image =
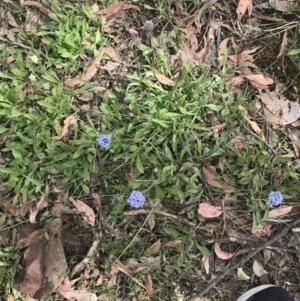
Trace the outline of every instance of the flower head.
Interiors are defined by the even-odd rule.
[[[269,203],[274,206],[278,206],[282,203],[283,199],[283,196],[281,192],[277,191],[271,191],[268,198]]]
[[[141,208],[144,204],[146,200],[145,196],[142,193],[142,192],[135,190],[133,190],[130,195],[131,196],[127,199],[127,203],[129,203],[131,207],[136,208]]]
[[[107,134],[100,134],[97,139],[98,144],[102,147],[104,148],[108,148],[110,146],[111,142],[111,136]]]
[[[146,20],[144,23],[144,28],[148,30],[152,30],[154,27],[154,23],[150,20]]]

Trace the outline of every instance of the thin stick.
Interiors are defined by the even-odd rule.
[[[244,128],[252,135],[264,143],[275,156],[277,155],[276,151],[265,141],[259,136],[246,127],[243,123],[241,123]]]
[[[252,251],[247,255],[244,257],[237,263],[233,265],[224,271],[217,277],[211,281],[209,285],[198,293],[193,297],[188,300],[189,301],[194,301],[199,299],[197,298],[200,298],[208,292],[227,275],[234,270],[242,266],[254,256],[265,248],[268,247],[277,241],[287,233],[290,229],[294,227],[298,224],[300,223],[300,217],[299,217],[290,224],[285,227],[285,228],[272,238],[258,247]]]
[[[34,50],[40,53],[40,55],[44,57],[45,58],[47,58],[47,56],[39,50],[35,49],[33,49],[30,47],[18,42],[14,42],[2,37],[0,37],[0,41],[1,40],[5,42],[7,42],[20,47],[26,49],[30,50]]]

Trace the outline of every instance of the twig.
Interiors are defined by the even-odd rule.
[[[217,206],[216,201],[208,184],[207,183],[207,182],[203,173],[202,174],[201,180],[203,184],[204,184],[208,194],[208,196],[211,201],[216,207],[216,204]]]
[[[277,241],[287,233],[290,229],[294,227],[298,224],[300,223],[300,217],[299,217],[290,224],[288,225],[280,232],[272,238],[258,247],[252,251],[247,255],[244,257],[237,263],[233,265],[224,271],[217,277],[211,281],[209,285],[198,293],[193,297],[188,300],[189,301],[194,301],[201,297],[209,291],[226,276],[231,272],[236,269],[242,266],[254,256],[265,248],[268,247]]]
[[[276,151],[265,141],[258,135],[250,130],[242,123],[241,123],[242,125],[246,130],[248,132],[253,136],[255,137],[264,143],[275,156],[277,155]]]
[[[1,40],[5,42],[7,42],[20,47],[26,49],[31,50],[33,49],[32,48],[23,44],[18,42],[14,42],[2,37],[0,37],[0,41]],[[34,50],[40,53],[40,55],[44,57],[44,58],[48,58],[47,57],[44,53],[39,50],[35,49],[32,50]]]

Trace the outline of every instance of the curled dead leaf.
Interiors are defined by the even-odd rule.
[[[48,9],[44,7],[41,3],[34,1],[24,1],[23,5],[24,3],[24,5],[33,6],[37,7],[41,12],[47,15],[49,14],[49,13]]]
[[[153,244],[145,251],[145,255],[146,255],[150,256],[155,255],[159,252],[161,245],[161,240],[156,241],[154,244]]]
[[[154,295],[155,293],[154,289],[153,288],[153,284],[152,279],[150,274],[147,275],[147,280],[145,286],[146,291],[147,293],[150,297]]]
[[[226,87],[228,88],[232,86],[238,86],[242,84],[245,80],[245,77],[241,75],[236,77],[235,77],[231,79],[226,82]]]
[[[258,225],[256,231],[256,233],[255,233],[257,237],[262,237],[269,236],[271,232],[271,230],[272,224],[270,223],[263,223],[262,225]]]
[[[205,179],[209,185],[219,188],[223,190],[228,193],[236,191],[235,190],[235,189],[223,181],[219,179],[218,178],[217,174],[216,169],[214,166],[210,166],[204,167],[203,165],[202,171],[204,175]]]
[[[231,258],[235,255],[232,253],[224,252],[223,249],[222,251],[218,242],[215,242],[214,246],[214,250],[218,258],[223,259],[221,260],[226,260]]]
[[[261,74],[252,74],[248,75],[245,75],[245,77],[251,81],[252,81],[261,85],[270,85],[274,83],[273,79],[266,77],[265,77]]]
[[[262,265],[255,259],[253,263],[253,270],[254,274],[258,277],[260,277],[267,273]]]
[[[226,50],[227,52],[227,45],[231,38],[227,38],[223,40],[220,43],[218,50],[219,67],[220,67],[224,64],[225,54]]]
[[[252,5],[252,0],[240,0],[237,8],[236,11],[239,21],[245,14],[247,9],[249,9],[249,13],[251,14],[250,12]]]
[[[300,115],[300,104],[297,102],[290,101],[282,95],[278,95],[275,91],[268,93],[262,93],[258,96],[265,105],[264,110],[265,115],[269,121],[274,124],[287,125],[294,122],[299,119]]]
[[[256,122],[251,120],[248,116],[248,113],[246,109],[241,105],[238,106],[239,109],[243,114],[244,119],[248,122],[251,127],[255,132],[257,134],[261,137],[263,141],[265,141],[265,137],[264,134]]]
[[[165,85],[170,86],[175,86],[175,82],[172,80],[166,77],[165,75],[155,72],[154,75],[159,82]]]
[[[30,214],[29,219],[30,223],[35,224],[36,222],[36,216],[39,211],[48,206],[48,202],[46,201],[45,200],[45,195],[42,195],[42,196],[36,206],[36,208],[32,209],[30,207]]]
[[[176,248],[183,243],[183,241],[179,239],[176,240],[167,242],[164,246],[174,248]]]
[[[61,134],[57,136],[52,137],[52,139],[57,140],[61,140],[62,138],[67,136],[69,132],[69,127],[73,122],[74,124],[75,118],[72,114],[71,116],[69,116],[64,120],[64,124]]]
[[[95,223],[95,214],[92,208],[87,205],[83,202],[79,200],[75,200],[71,197],[69,197],[70,200],[76,208],[82,215],[84,220],[89,224],[94,227]]]

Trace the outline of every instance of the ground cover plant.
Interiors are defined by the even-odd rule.
[[[248,1],[161,1],[118,2],[114,1],[58,1],[6,1],[2,3],[0,83],[0,173],[1,177],[0,202],[0,293],[8,300],[47,300],[75,299],[85,300],[233,300],[257,278],[260,283],[289,284],[287,288],[294,297],[297,291],[299,270],[295,265],[298,259],[297,232],[282,237],[269,248],[265,248],[218,283],[216,289],[208,292],[204,299],[191,299],[198,289],[207,286],[216,276],[274,235],[299,212],[299,90],[299,3],[295,0],[264,3]]]

